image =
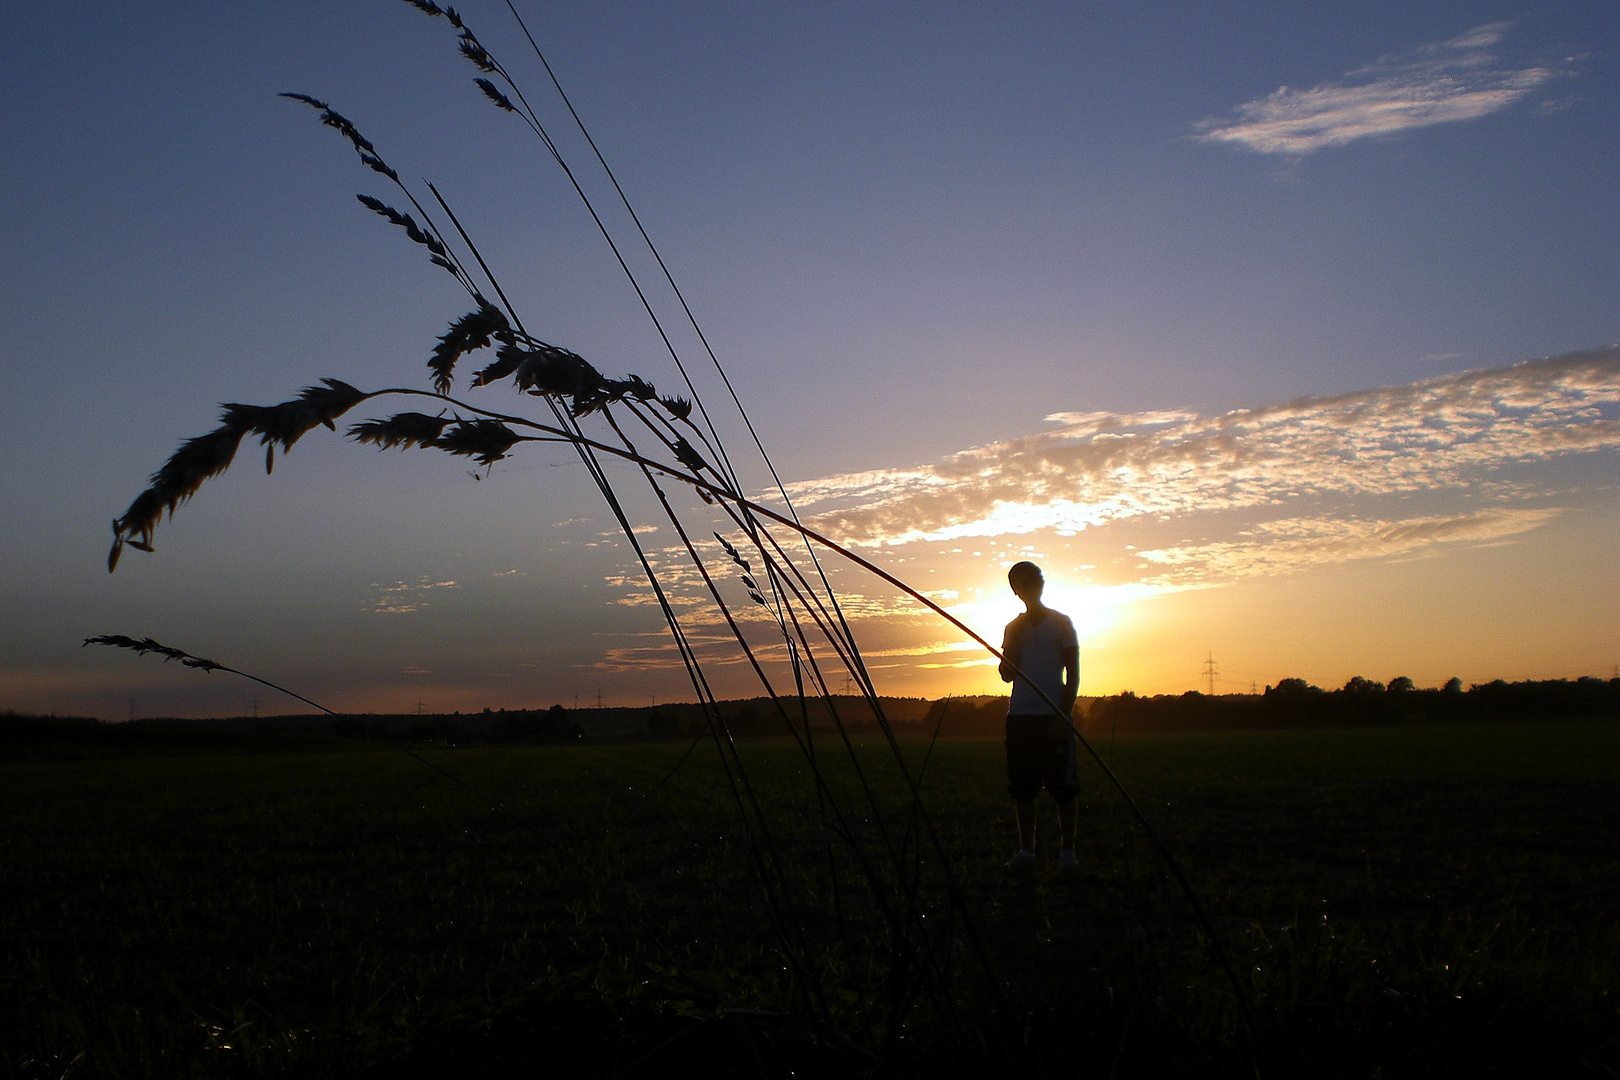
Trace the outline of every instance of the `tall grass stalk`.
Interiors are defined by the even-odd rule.
[[[162,644],[149,637],[137,638],[114,634],[91,636],[82,642],[83,647],[95,644],[132,650],[142,656],[149,653],[162,656],[165,662],[177,660],[182,666],[207,673],[219,671],[239,676],[286,695],[330,716],[342,716],[328,707],[285,687],[248,672]],[[393,747],[471,793],[498,811],[502,808],[499,802],[436,763],[422,756],[381,728],[376,732]]]
[[[926,764],[914,771],[892,729],[850,624],[817,553],[828,552],[889,584],[1001,659],[999,651],[921,591],[801,522],[754,426],[667,267],[525,25],[522,29],[664,275],[730,395],[784,503],[784,513],[748,497],[735,461],[658,312],[589,195],[513,76],[454,11],[427,0],[407,0],[414,8],[452,24],[460,53],[480,70],[476,85],[490,104],[517,117],[561,170],[610,247],[676,367],[688,396],[666,396],[639,375],[608,378],[581,356],[532,334],[493,270],[436,186],[425,185],[437,210],[431,212],[354,123],[320,99],[302,94],[284,95],[310,107],[355,150],[362,164],[401,192],[410,213],[363,193],[359,202],[401,230],[472,299],[474,307],[449,325],[428,358],[431,390],[397,386],[368,392],[331,378],[276,406],[225,404],[216,430],[184,442],[114,524],[108,567],[115,570],[124,546],[150,552],[158,523],[231,465],[243,440],[256,436],[266,451],[266,470],[316,425],[330,428],[362,403],[385,397],[426,399],[437,413],[403,412],[349,424],[348,438],[383,449],[432,448],[492,467],[528,443],[566,443],[578,455],[632,550],[677,648],[740,819],[772,925],[793,978],[794,1002],[829,1039],[836,1034],[837,1012],[829,1003],[830,958],[849,947],[836,853],[847,856],[886,929],[884,993],[858,1022],[873,1049],[888,1052],[926,1001],[934,1037],[1017,1055],[998,1023],[1008,1015],[1000,980],[923,797]],[[787,734],[799,747],[816,799],[837,931],[830,939],[809,916],[792,855],[777,834],[769,795],[752,782],[745,755],[723,717],[703,662],[605,467],[610,460],[629,464],[647,488]],[[877,722],[907,807],[894,822],[831,690],[841,667]],[[1209,919],[1174,857],[1103,757],[1077,729],[1076,735],[1158,848],[1213,944],[1248,1022],[1248,1001]],[[494,357],[471,377],[471,389],[507,382],[550,414],[546,419],[475,405],[452,394],[458,366],[487,349]],[[814,696],[825,709],[864,806],[847,805],[827,776],[834,759],[816,745],[808,702]],[[726,575],[736,575],[770,627],[769,641],[756,640],[720,585]],[[715,529],[721,555],[712,557],[695,520],[715,516],[744,541],[736,545]],[[792,689],[779,688],[764,658],[767,647],[783,651]],[[671,499],[671,482],[695,496],[701,508]],[[782,534],[804,548],[810,572],[791,554]],[[936,889],[943,893],[942,918],[926,919]],[[972,972],[958,965],[959,946],[974,959]],[[1055,702],[1045,699],[1055,716],[1074,727]]]

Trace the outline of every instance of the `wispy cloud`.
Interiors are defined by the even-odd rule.
[[[636,671],[683,669],[685,665],[677,645],[667,641],[655,641],[648,644],[607,647],[602,659],[584,666],[595,670],[618,673]],[[748,660],[735,645],[734,638],[728,635],[687,634],[687,642],[704,665],[725,666],[745,664]],[[753,644],[754,655],[763,661],[775,661],[786,659],[786,645],[767,640]]]
[[[402,614],[414,612],[430,605],[424,595],[435,589],[459,588],[459,583],[453,580],[436,581],[425,576],[414,582],[397,581],[390,583],[373,583],[372,588],[377,591],[367,605],[367,609],[375,613],[392,614]]]
[[[1165,569],[1151,578],[1149,583],[1166,587],[1166,591],[1225,583],[1239,578],[1292,572],[1323,564],[1370,558],[1406,556],[1435,551],[1442,544],[1496,542],[1531,530],[1564,513],[1558,508],[1490,509],[1470,514],[1425,516],[1391,521],[1324,517],[1283,519],[1265,522],[1231,540],[1139,552],[1140,559]]]
[[[1506,108],[1554,79],[1562,70],[1552,66],[1503,67],[1491,50],[1503,39],[1509,23],[1499,22],[1478,27],[1455,38],[1384,59],[1347,74],[1343,80],[1299,90],[1284,86],[1267,96],[1236,106],[1236,119],[1208,118],[1199,123],[1201,141],[1236,144],[1261,153],[1302,157],[1323,148],[1420,127],[1479,118]]]
[[[980,631],[992,634],[1009,616],[1006,595],[981,589],[984,560],[1065,558],[1061,599],[1092,635],[1111,625],[1109,612],[1137,601],[1354,561],[1426,558],[1459,548],[1514,543],[1558,518],[1599,485],[1588,466],[1552,469],[1548,463],[1620,451],[1620,346],[1363,391],[1209,415],[1190,410],[1052,413],[1047,431],[960,451],[933,465],[845,474],[791,484],[789,490],[814,527],[857,546],[899,549],[884,557],[915,584],[941,584],[927,594]],[[938,638],[933,618],[917,603],[884,590],[864,595],[857,587],[839,593],[846,617],[885,626],[886,637],[866,654],[917,671],[974,667],[983,662],[970,645]],[[701,576],[687,562],[684,546],[647,549],[682,623],[707,662],[739,663]],[[717,543],[697,543],[736,619],[760,632],[761,662],[784,662],[769,611],[748,600],[734,568]],[[678,667],[681,659],[672,645],[659,639],[613,647],[600,666],[619,671]],[[624,605],[652,604],[653,596],[634,566],[606,575]],[[1129,537],[1085,541],[1100,557],[1074,552],[1062,536],[1134,521]],[[964,541],[930,550],[921,544]]]
[[[1620,347],[1359,392],[1204,417],[1190,412],[1140,414],[1054,413],[1055,430],[966,450],[930,466],[842,475],[793,485],[793,494],[804,508],[819,509],[813,523],[850,543],[872,546],[1055,530],[1070,532],[1143,515],[1168,518],[1195,513],[1287,506],[1310,496],[1376,496],[1459,489],[1513,494],[1512,486],[1493,471],[1507,465],[1620,447]]]

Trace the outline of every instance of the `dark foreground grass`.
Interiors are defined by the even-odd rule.
[[[981,992],[966,998],[978,1032],[947,1031],[930,1010],[890,1032],[872,1020],[885,958],[848,860],[835,861],[844,924],[834,923],[825,849],[798,751],[785,742],[746,743],[756,787],[770,793],[779,836],[803,871],[802,918],[829,939],[830,1008],[857,1043],[888,1047],[884,1065],[816,1039],[785,1009],[794,999],[712,748],[701,749],[672,783],[641,801],[683,749],[676,743],[427,752],[501,805],[498,810],[400,753],[312,741],[296,748],[244,741],[106,752],[81,748],[0,761],[0,1066],[7,1075],[393,1075],[405,1066],[454,1074],[656,1075],[686,1064],[723,1076],[1000,1072],[1013,1054],[1035,1075],[1254,1075],[1386,1076],[1611,1075],[1620,1065],[1620,938],[1612,912],[1620,887],[1620,726],[1582,723],[1120,737],[1114,761],[1203,894],[1256,1001],[1256,1037],[1249,1043],[1224,979],[1153,852],[1096,782],[1084,797],[1081,873],[1059,878],[1048,842],[1035,882],[1009,882],[999,869],[1013,841],[997,741],[942,741],[927,768],[928,801],[997,963],[1012,1008],[991,1014]]]

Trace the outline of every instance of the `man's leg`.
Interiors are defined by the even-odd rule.
[[[1016,817],[1021,850],[1034,851],[1035,823],[1035,802],[1033,798],[1015,800]]]
[[[1060,829],[1060,867],[1066,870],[1073,869],[1076,864],[1074,849],[1079,785],[1077,775],[1077,750],[1074,732],[1068,725],[1055,720],[1048,729],[1055,752],[1050,760],[1052,771],[1046,778],[1045,783],[1058,806]]]
[[[1008,793],[1014,798],[1016,823],[1019,839],[1019,850],[1007,865],[1008,869],[1020,874],[1028,874],[1034,870],[1033,846],[1035,827],[1034,799],[1042,782],[1042,756],[1037,731],[1033,732],[1038,738],[1032,739],[1032,726],[1028,717],[1008,715],[1006,744],[1008,769]]]
[[[1058,866],[1062,873],[1070,873],[1079,868],[1074,847],[1076,828],[1077,796],[1058,803],[1061,836]]]
[[[1072,797],[1066,801],[1060,802],[1058,806],[1061,837],[1060,843],[1062,849],[1073,850],[1075,841],[1077,810],[1077,798]]]

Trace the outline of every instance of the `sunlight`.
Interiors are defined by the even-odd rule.
[[[1058,578],[1048,581],[1044,598],[1048,606],[1071,617],[1081,649],[1083,672],[1089,656],[1095,656],[1121,628],[1139,621],[1144,613],[1132,604],[1169,593],[1185,591],[1179,587],[1156,583],[1133,582],[1109,585],[1075,585]],[[1006,624],[1022,612],[1022,603],[1010,592],[999,572],[988,587],[962,589],[963,599],[947,609],[991,643],[999,647]],[[1006,692],[996,673],[993,659],[986,657],[981,660],[917,664],[918,669],[953,669],[954,678],[943,689],[986,694],[1002,694]],[[1110,686],[1123,678],[1128,683],[1133,676],[1116,668],[1125,657],[1116,657],[1104,666]],[[977,650],[977,646],[964,642],[965,647]],[[972,668],[979,668],[977,676],[969,673]]]
[[[1106,586],[1078,586],[1056,579],[1048,582],[1043,599],[1047,606],[1069,616],[1082,643],[1112,626],[1116,617],[1116,610],[1127,603],[1166,591],[1163,587],[1134,583]],[[976,588],[965,592],[972,597],[947,608],[951,614],[960,619],[993,644],[999,645],[1006,624],[1023,612],[1023,603],[1002,583],[985,588]]]

